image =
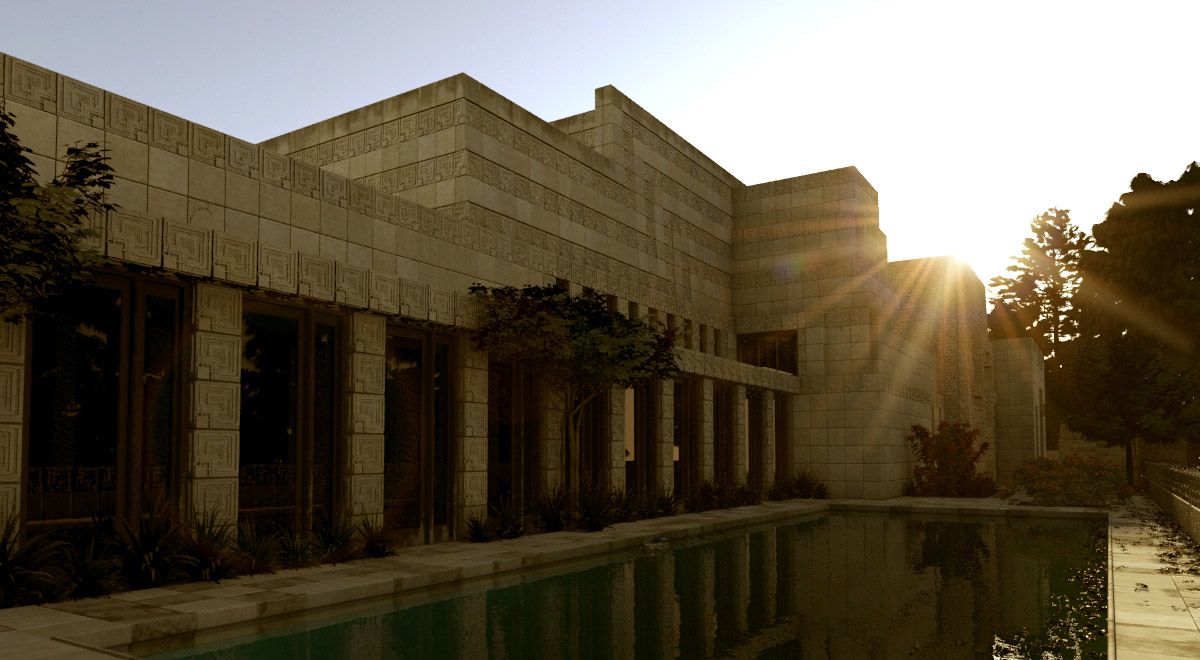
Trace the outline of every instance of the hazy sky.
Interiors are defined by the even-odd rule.
[[[1029,219],[1051,206],[1070,209],[1075,222],[1090,230],[1138,172],[1174,180],[1200,153],[1200,131],[1194,122],[1200,94],[1194,66],[1200,2],[980,2],[911,0],[906,2],[530,2],[258,1],[0,0],[0,50],[251,141],[264,139],[462,71],[547,120],[592,109],[594,88],[612,83],[747,184],[855,164],[880,192],[881,220],[894,259],[943,254],[962,255],[985,281],[1002,270],[1028,231]]]

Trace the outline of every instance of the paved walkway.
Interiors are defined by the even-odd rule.
[[[1200,656],[1200,576],[1164,573],[1172,565],[1160,556],[1169,537],[1167,530],[1154,522],[1159,508],[1148,498],[1136,495],[1130,504],[1113,510],[1110,515],[1110,647],[1115,646],[1115,657],[1125,660],[1183,658],[1194,660]]]

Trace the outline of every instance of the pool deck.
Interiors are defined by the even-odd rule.
[[[1200,618],[1200,577],[1162,575],[1155,542],[1164,535],[1151,520],[1154,504],[1146,498],[1136,498],[1130,505],[1112,510],[1018,506],[996,499],[948,499],[903,497],[880,501],[856,500],[797,500],[619,524],[597,533],[569,532],[530,535],[515,540],[478,544],[455,542],[399,549],[395,556],[227,579],[219,583],[193,583],[118,593],[106,597],[0,610],[0,647],[7,656],[24,659],[133,657],[121,651],[131,644],[259,621],[269,617],[315,611],[356,601],[526,572],[572,561],[635,549],[655,539],[679,540],[832,511],[871,511],[1091,518],[1108,516],[1110,529],[1110,657],[1133,658],[1200,658],[1200,633],[1193,612]]]

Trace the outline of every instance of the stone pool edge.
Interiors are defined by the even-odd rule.
[[[886,500],[793,500],[618,524],[597,533],[568,531],[525,536],[518,539],[481,544],[455,542],[399,549],[396,556],[281,571],[271,574],[233,578],[216,583],[193,583],[125,592],[98,598],[0,610],[0,648],[14,650],[9,641],[39,657],[135,657],[123,652],[133,644],[252,623],[270,618],[399,594],[465,583],[633,549],[659,538],[675,540],[706,536],[767,523],[845,511],[1068,518],[1110,518],[1107,510],[1013,505],[997,499],[952,499],[903,497]],[[1109,645],[1114,648],[1114,607],[1110,600]],[[1110,553],[1109,582],[1111,593],[1113,560]]]

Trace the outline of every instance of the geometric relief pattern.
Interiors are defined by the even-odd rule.
[[[212,262],[211,255],[212,245],[211,230],[202,229],[169,220],[163,220],[163,268],[196,275],[207,276],[211,275]]]
[[[454,320],[452,309],[452,299],[449,291],[430,287],[429,320],[440,323],[449,324],[453,324]]]
[[[380,434],[384,432],[384,395],[352,393],[347,395],[348,404],[347,408],[350,413],[348,421],[348,431],[352,433],[375,434]]]
[[[392,315],[400,313],[400,302],[399,279],[393,276],[371,273],[370,286],[370,298],[369,303],[370,309]]]
[[[225,150],[224,137],[221,133],[197,124],[192,123],[188,125],[191,131],[190,152],[192,158],[219,167],[224,167]]]
[[[25,326],[23,321],[11,322],[0,320],[0,363],[24,364],[24,352]]]
[[[368,284],[367,270],[347,265],[337,262],[335,271],[336,279],[336,301],[349,306],[364,308],[368,305]]]
[[[383,474],[357,474],[350,477],[349,489],[349,500],[352,516],[371,516],[381,513],[383,509]]]
[[[250,144],[227,135],[226,140],[226,168],[256,179],[258,173],[258,163],[257,146]]]
[[[225,478],[196,479],[192,481],[191,498],[192,511],[201,516],[213,515],[218,521],[233,525],[237,522],[238,500],[238,481],[237,477]]]
[[[384,469],[384,436],[380,434],[353,434],[348,436],[350,451],[350,474],[365,474],[382,473]]]
[[[242,284],[254,284],[257,279],[257,252],[254,241],[245,240],[228,235],[222,232],[213,232],[213,276],[219,279]]]
[[[148,111],[147,106],[112,93],[106,93],[107,107],[106,115],[107,121],[106,130],[143,143],[148,141]]]
[[[385,338],[386,322],[382,317],[365,313],[354,313],[352,318],[351,351],[379,356],[385,355]]]
[[[23,406],[24,370],[22,365],[14,365],[6,364],[0,366],[0,423],[20,424],[23,420]]]
[[[351,392],[374,394],[383,394],[385,386],[385,361],[383,356],[363,353],[351,353],[349,362],[350,366],[349,382]]]
[[[106,239],[108,256],[144,265],[160,266],[162,262],[163,250],[161,239],[161,219],[143,214],[125,211],[115,211],[110,214]]]
[[[200,331],[194,334],[193,339],[194,352],[193,361],[194,377],[198,379],[239,382],[241,374],[240,370],[241,364],[242,341],[240,336]]]
[[[428,287],[409,280],[401,280],[401,314],[413,318],[428,319],[428,308],[427,303]]]
[[[4,74],[5,82],[4,88],[7,96],[28,106],[48,112],[57,112],[57,85],[55,81],[56,74],[48,70],[8,56]]]
[[[240,336],[242,332],[242,312],[240,291],[212,284],[198,283],[195,290],[195,322],[197,330],[216,332]]]
[[[0,485],[0,516],[6,516],[10,514],[19,514],[20,510],[20,496],[23,488],[20,484],[13,483],[9,484]]]
[[[237,477],[239,468],[239,432],[232,430],[195,430],[190,432],[191,438],[192,468],[195,478],[228,477]]]
[[[189,152],[188,123],[182,119],[154,108],[149,108],[149,144],[174,154],[187,156]]]
[[[334,300],[334,269],[333,260],[301,254],[299,258],[299,294],[321,300],[330,301]]]
[[[104,127],[103,91],[98,88],[64,76],[59,76],[59,102],[58,106],[59,114],[89,126],[100,128]]]
[[[259,268],[259,286],[278,291],[290,293],[296,293],[298,281],[297,274],[296,254],[289,250],[283,250],[261,245],[260,249]]]
[[[191,388],[191,403],[192,427],[198,429],[219,429],[238,430],[240,422],[240,387],[238,382],[194,381]]]
[[[22,463],[20,459],[21,445],[21,425],[0,425],[0,481],[14,481],[20,479]]]
[[[472,329],[476,328],[478,315],[477,301],[475,297],[467,293],[455,291],[453,295],[454,311],[454,324],[460,327]]]

